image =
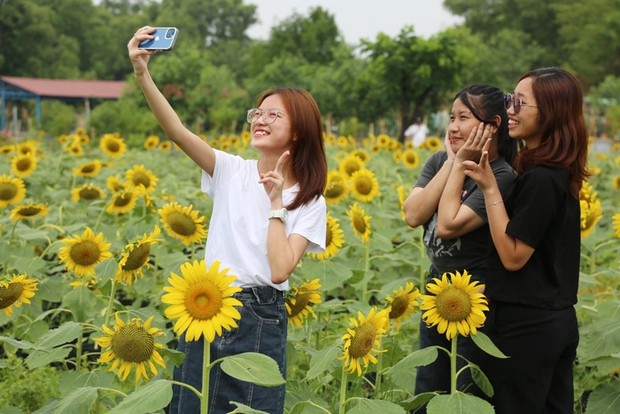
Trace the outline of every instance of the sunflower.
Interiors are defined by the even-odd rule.
[[[617,176],[613,179],[612,184],[613,188],[617,190],[620,189],[620,176]]]
[[[69,245],[60,247],[58,256],[61,263],[66,262],[65,267],[70,271],[75,271],[76,275],[80,277],[93,276],[95,273],[95,266],[99,263],[113,256],[108,250],[112,244],[107,242],[102,233],[95,235],[93,231],[87,227],[81,236],[77,236],[70,238],[64,238],[63,242]]]
[[[326,217],[327,221],[326,238],[326,245],[324,253],[308,253],[310,257],[320,260],[325,260],[337,254],[344,241],[344,231],[339,226],[339,220],[332,217],[330,212],[328,212]]]
[[[421,295],[422,303],[419,308],[426,311],[421,317],[429,327],[437,326],[438,332],[446,335],[448,342],[459,333],[464,336],[475,335],[477,331],[484,323],[486,317],[483,311],[488,311],[486,297],[481,293],[476,292],[485,286],[476,281],[470,283],[471,276],[465,270],[462,276],[457,270],[456,274],[450,273],[443,273],[441,280],[433,277],[433,282],[427,284],[427,289],[432,295]],[[447,280],[450,274],[450,281]]]
[[[35,217],[39,216],[41,217],[46,215],[49,213],[49,209],[47,205],[41,204],[35,204],[34,202],[30,202],[16,207],[11,211],[10,219],[13,221],[20,219],[28,220]]]
[[[360,238],[364,242],[369,242],[369,237],[371,233],[370,226],[370,220],[373,216],[366,216],[364,210],[356,203],[352,205],[347,213],[351,220],[355,235]]]
[[[361,158],[355,155],[348,155],[341,160],[338,167],[339,171],[346,175],[347,178],[350,178],[353,174],[355,172],[364,167],[364,163]]]
[[[36,155],[38,144],[36,141],[29,139],[29,140],[17,144],[16,147],[16,152],[21,155],[26,155],[30,154],[34,156]]]
[[[584,200],[580,200],[581,220],[581,237],[584,238],[588,237],[592,232],[597,224],[603,216],[603,211],[600,199],[596,199],[589,203]]]
[[[145,149],[150,150],[156,148],[160,141],[159,137],[155,135],[149,135],[145,141],[144,145]]]
[[[337,358],[345,361],[343,369],[351,373],[357,371],[358,376],[362,376],[362,361],[367,368],[370,362],[377,364],[378,361],[373,354],[384,352],[380,349],[381,345],[379,339],[386,336],[386,326],[388,326],[388,308],[377,312],[374,306],[366,317],[358,311],[359,321],[354,318],[349,319],[354,328],[348,328],[348,333],[341,338],[345,341],[343,348],[344,355]]]
[[[144,168],[144,165],[134,165],[133,169],[128,170],[126,173],[126,179],[130,186],[135,187],[142,186],[149,192],[154,190],[158,179],[151,171]]]
[[[349,142],[346,136],[339,136],[337,139],[336,144],[337,142],[337,146],[344,148],[348,146]]]
[[[0,146],[0,154],[5,155],[7,155],[15,151],[15,146],[13,145],[4,145]]]
[[[361,159],[364,164],[370,161],[372,157],[370,156],[368,152],[363,149],[356,149],[351,152],[351,156],[352,155],[356,156]]]
[[[125,153],[127,146],[124,142],[123,138],[112,134],[105,134],[100,141],[100,147],[104,153],[114,158],[117,158],[121,156]]]
[[[424,143],[425,143],[427,148],[433,151],[437,151],[441,149],[442,143],[440,139],[435,136],[431,136],[426,139]]]
[[[26,191],[24,182],[19,178],[13,178],[11,175],[3,174],[0,178],[0,207],[3,208],[7,207],[8,205],[15,204],[19,202],[24,199],[26,195]]]
[[[98,160],[94,160],[94,161],[82,164],[79,168],[73,168],[72,170],[74,174],[81,176],[88,177],[92,177],[96,175],[100,172],[102,168],[102,163]]]
[[[141,195],[139,191],[135,189],[126,189],[115,194],[114,195],[112,201],[105,210],[109,213],[123,214],[133,210],[137,202],[139,196]]]
[[[379,183],[373,172],[362,167],[351,176],[351,191],[359,201],[366,202],[371,201],[379,195]]]
[[[154,231],[148,237],[146,233],[141,238],[137,240],[136,244],[131,243],[125,246],[126,251],[121,254],[122,257],[119,263],[117,273],[114,280],[118,282],[123,282],[130,285],[137,280],[144,277],[142,266],[149,268],[149,257],[152,245],[157,242],[163,239],[156,239],[162,230],[156,225]]]
[[[212,342],[216,334],[221,335],[223,329],[229,330],[238,327],[236,321],[242,317],[236,308],[244,305],[232,295],[241,291],[240,287],[230,286],[237,276],[227,275],[229,269],[219,270],[220,262],[216,261],[207,269],[205,261],[181,264],[182,278],[171,271],[171,277],[167,279],[171,285],[163,288],[167,293],[162,296],[161,302],[171,305],[165,309],[166,318],[177,319],[174,325],[174,331],[179,335],[185,332],[187,341],[197,340],[203,335],[208,342]]]
[[[36,157],[31,153],[26,154],[19,154],[15,156],[10,159],[11,165],[11,170],[13,174],[19,177],[25,177],[31,174],[35,171],[37,164]]]
[[[413,169],[419,166],[420,162],[420,160],[418,152],[413,149],[408,149],[403,152],[402,159],[402,163],[408,168]]]
[[[118,175],[112,175],[114,176],[109,176],[106,181],[106,184],[109,189],[114,193],[120,192],[124,190],[128,185],[127,182],[123,182]]]
[[[311,313],[316,319],[316,315],[311,307],[311,304],[317,304],[322,302],[321,293],[318,291],[321,286],[318,278],[311,281],[307,281],[298,287],[294,287],[287,295],[287,298],[285,302],[289,323],[293,329],[297,326],[297,327],[301,328],[304,320],[308,317],[308,313]]]
[[[377,136],[377,145],[382,148],[388,147],[390,142],[390,137],[386,134],[379,134],[381,135]]]
[[[94,185],[92,184],[86,184],[81,187],[72,189],[71,191],[72,197],[72,201],[77,202],[81,200],[91,200],[102,199],[106,197],[105,193],[99,187]]]
[[[324,196],[327,204],[336,204],[343,199],[347,197],[349,190],[349,185],[346,174],[336,170],[328,171],[326,186],[324,192]]]
[[[386,299],[390,304],[389,318],[395,322],[397,331],[402,325],[402,319],[405,320],[409,319],[409,314],[412,314],[416,312],[416,306],[419,306],[417,299],[420,295],[419,289],[415,288],[414,287],[413,283],[408,282],[404,289],[401,285],[398,290],[393,290],[394,296],[388,296]]]
[[[380,145],[376,144],[372,144],[369,148],[369,151],[374,154],[380,154],[382,150],[382,148]]]
[[[402,162],[403,155],[403,151],[401,150],[397,150],[392,153],[392,157],[395,163],[400,163]]]
[[[620,213],[616,213],[618,214],[614,214],[612,218],[612,224],[613,228],[615,231],[614,235],[616,238],[620,238]]]
[[[13,306],[19,307],[24,303],[30,304],[31,303],[29,299],[33,297],[37,288],[38,281],[33,279],[27,279],[27,274],[17,275],[13,274],[11,280],[7,281],[0,281],[0,309],[4,310],[7,317],[11,317],[13,310]]]
[[[589,175],[594,176],[601,175],[599,174],[603,171],[602,170],[600,167],[596,166],[589,166],[591,167],[587,167],[586,169],[589,174]]]
[[[205,216],[198,217],[198,211],[192,211],[193,205],[182,207],[176,202],[173,203],[167,204],[162,208],[158,210],[158,214],[161,216],[161,220],[167,233],[173,238],[180,239],[183,244],[187,246],[192,242],[201,243],[207,234],[204,224]]]
[[[82,145],[81,145],[79,140],[74,140],[66,149],[66,151],[72,154],[77,156],[81,156],[83,154],[83,150]]]
[[[113,371],[120,365],[117,376],[124,381],[128,376],[134,363],[136,364],[136,383],[142,377],[149,379],[146,368],[147,363],[153,375],[157,375],[158,371],[154,363],[166,368],[165,362],[157,349],[166,349],[163,345],[155,342],[155,338],[166,334],[161,329],[150,326],[154,316],[150,316],[143,325],[140,318],[134,318],[127,324],[120,319],[117,312],[115,315],[116,323],[113,330],[109,328],[104,324],[101,328],[109,335],[93,339],[102,349],[108,348],[97,361],[104,363],[114,361],[109,371]]]
[[[159,144],[159,148],[163,151],[170,151],[172,146],[171,142],[169,141],[163,141]]]

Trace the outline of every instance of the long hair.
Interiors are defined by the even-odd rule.
[[[258,100],[258,107],[268,96],[277,95],[282,99],[287,114],[291,121],[291,134],[293,138],[291,142],[291,167],[293,176],[298,183],[300,190],[293,202],[286,207],[292,210],[308,203],[322,195],[326,184],[327,176],[327,161],[324,147],[323,134],[320,111],[315,101],[307,91],[299,88],[278,87],[264,91]]]
[[[586,169],[587,156],[588,136],[583,110],[583,98],[582,89],[576,77],[567,71],[556,67],[534,69],[521,76],[520,81],[526,78],[532,78],[532,88],[539,112],[539,125],[541,133],[541,143],[535,148],[529,149],[525,147],[516,159],[515,166],[518,175],[537,165],[566,169],[569,173],[569,187],[571,194],[577,197],[582,186],[583,180],[589,175]]]
[[[498,88],[494,86],[486,84],[472,84],[464,88],[455,96],[454,100],[459,99],[472,113],[476,119],[486,124],[491,124],[497,126],[498,144],[498,154],[506,159],[507,163],[512,163],[517,154],[517,140],[511,138],[509,134],[508,125],[508,118],[504,103],[504,93]],[[496,125],[495,116],[500,116],[501,120],[500,125]]]

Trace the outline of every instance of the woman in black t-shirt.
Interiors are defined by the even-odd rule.
[[[506,94],[510,136],[525,143],[514,163],[518,175],[511,194],[504,200],[499,191],[485,152],[479,163],[465,161],[466,174],[477,182],[485,197],[489,225],[495,250],[490,253],[485,293],[491,302],[484,331],[498,348],[511,358],[498,359],[484,354],[479,364],[496,391],[491,401],[497,414],[516,413],[573,413],[574,396],[572,368],[579,338],[577,320],[573,305],[577,302],[580,250],[580,221],[579,190],[587,175],[586,168],[588,135],[582,110],[583,96],[578,80],[567,71],[557,68],[543,68],[528,72],[521,77],[513,94]]]

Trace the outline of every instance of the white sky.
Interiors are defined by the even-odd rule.
[[[462,23],[463,19],[459,16],[452,15],[448,10],[443,7],[443,0],[247,0],[243,3],[257,5],[258,23],[250,27],[247,32],[248,36],[255,39],[268,39],[271,27],[296,13],[307,16],[310,8],[319,6],[335,16],[336,23],[345,41],[349,44],[358,44],[360,39],[375,41],[377,34],[381,32],[391,37],[397,36],[406,25],[413,25],[416,35],[427,39],[431,36],[452,26]]]

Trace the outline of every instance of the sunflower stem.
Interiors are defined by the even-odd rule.
[[[340,395],[339,414],[344,414],[345,412],[346,399],[347,383],[347,372],[344,366],[342,367],[341,386]]]
[[[382,367],[383,352],[381,352],[377,357],[378,361],[377,364],[377,368],[375,382],[375,399],[379,399],[380,397],[381,389]],[[380,348],[382,347],[383,338],[379,338]]]
[[[117,285],[114,279],[111,283],[111,287],[108,304],[106,314],[105,321],[104,325],[108,326],[111,316],[113,310],[113,306]]]
[[[210,361],[210,342],[203,338],[204,347],[203,358],[203,370],[202,385],[201,408],[201,414],[207,414],[208,403],[209,397],[209,386],[210,368],[211,370]]]
[[[365,264],[364,268],[365,272],[368,272],[370,268],[370,250],[369,243],[364,243],[364,260]],[[368,285],[367,287],[368,282],[366,280],[363,285],[362,298],[363,303],[367,303],[367,297]]]
[[[456,390],[457,380],[456,365],[458,355],[457,354],[457,342],[459,334],[458,333],[451,339],[451,351],[450,355],[451,369],[451,394],[455,394]]]
[[[83,330],[78,337],[77,339],[76,350],[76,368],[78,371],[81,367],[81,363],[83,348]]]

